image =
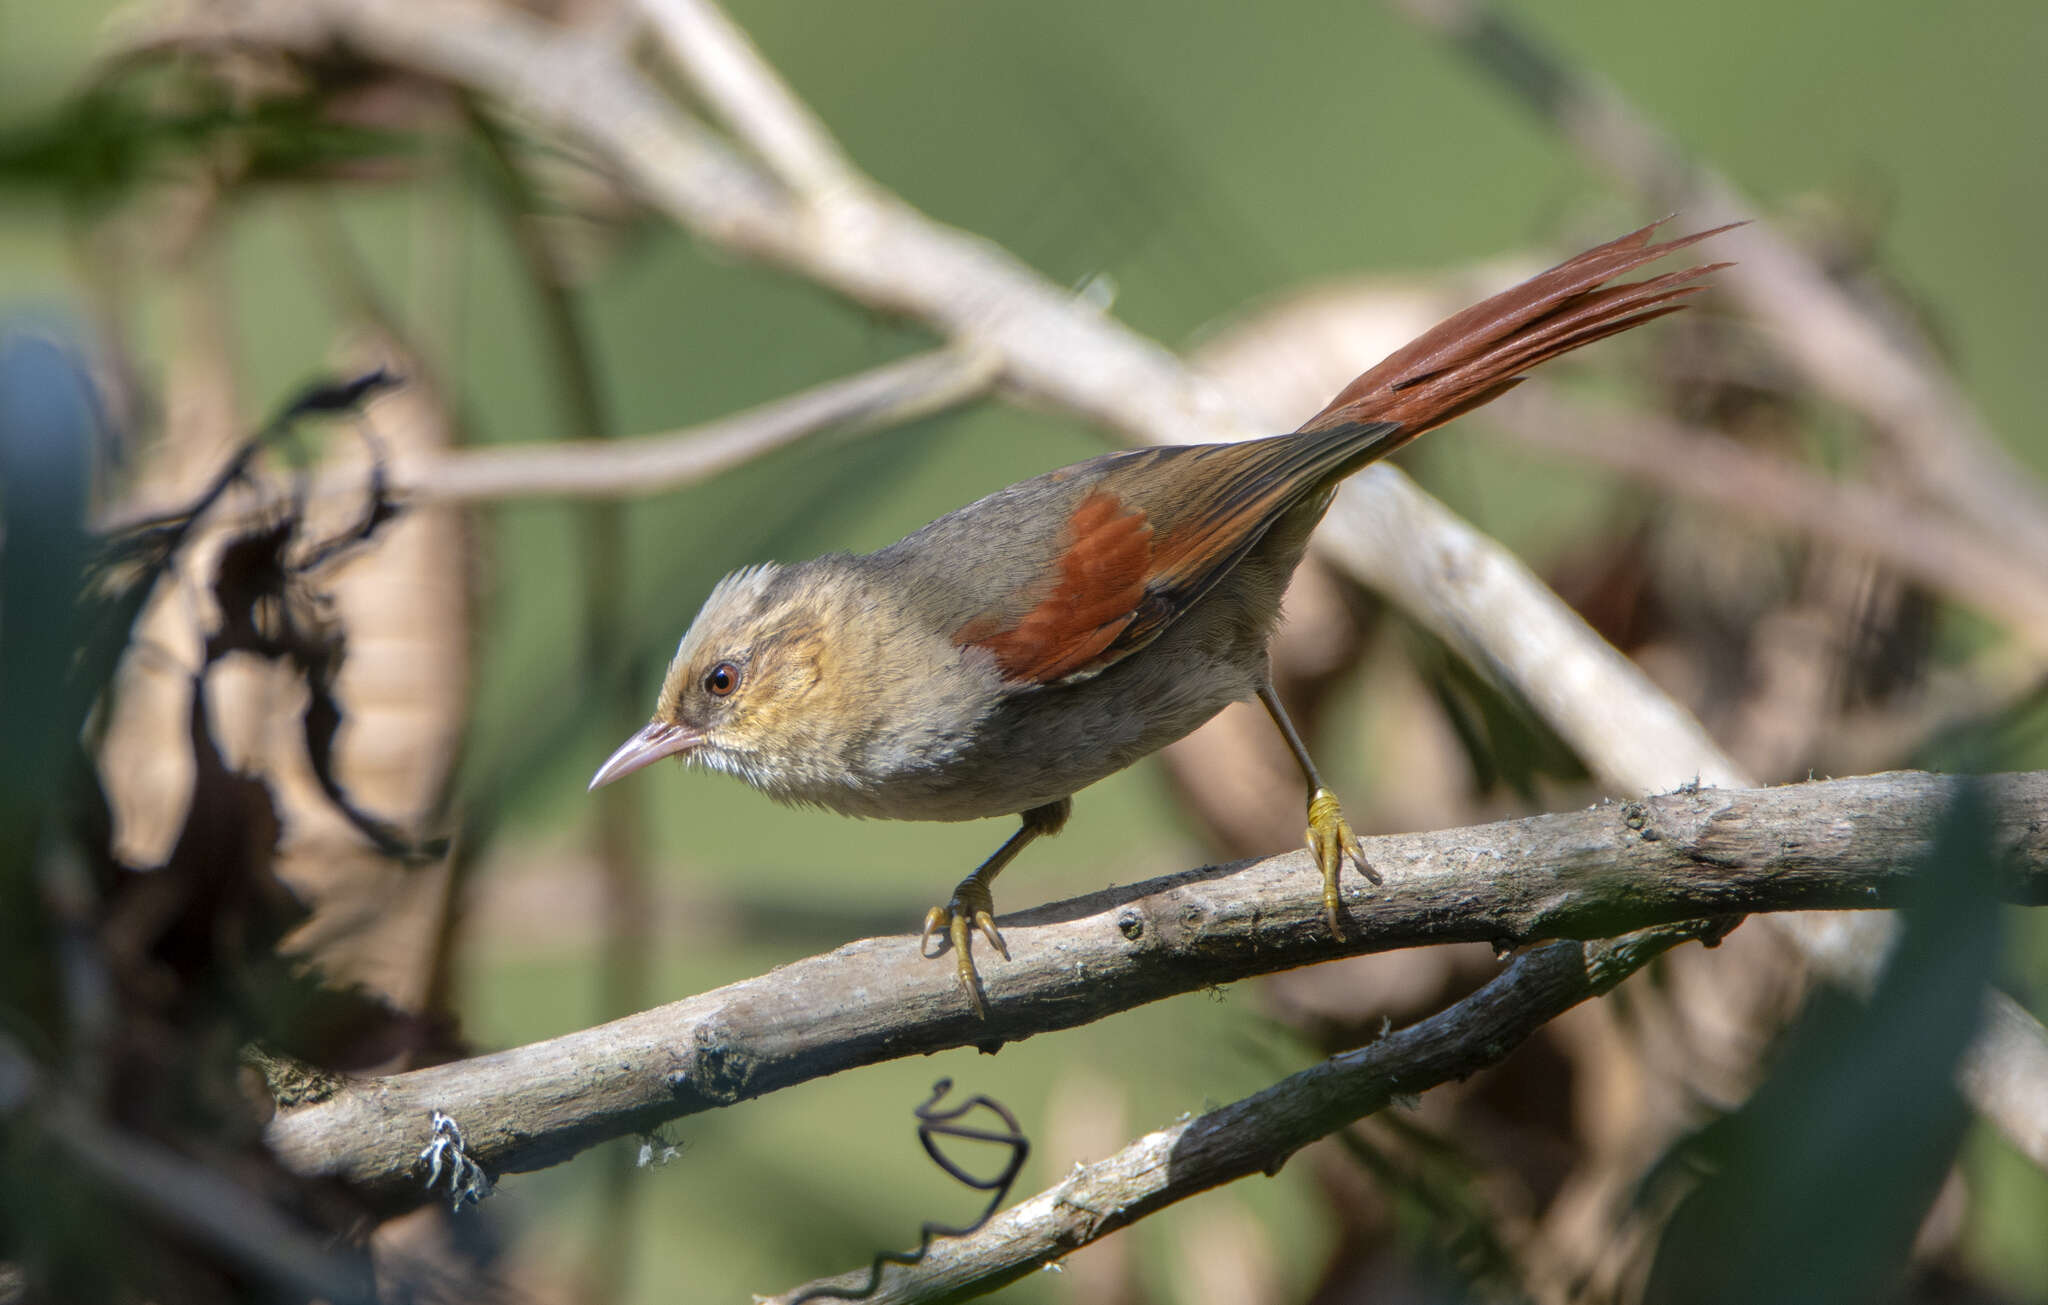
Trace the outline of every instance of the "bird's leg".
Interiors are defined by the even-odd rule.
[[[1021,812],[1022,826],[990,857],[958,884],[948,904],[928,911],[920,941],[920,952],[925,952],[932,934],[944,929],[954,951],[960,980],[978,1017],[987,1016],[970,950],[971,933],[978,928],[991,946],[1007,960],[1010,954],[994,922],[991,884],[996,875],[1035,838],[1059,833],[1072,810],[1070,797]]]
[[[1268,682],[1257,693],[1301,768],[1309,789],[1307,845],[1315,857],[1323,878],[1323,903],[1332,934],[1342,934],[1338,872],[1347,852],[1367,879],[1376,884],[1382,880],[1366,859],[1357,838],[1345,818],[1337,797],[1324,783],[1299,734],[1284,709],[1273,686]]]

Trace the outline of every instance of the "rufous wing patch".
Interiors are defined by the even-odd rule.
[[[1098,489],[1085,496],[1069,518],[1065,547],[1052,571],[1052,587],[1020,618],[1005,627],[992,617],[977,618],[954,632],[955,645],[990,651],[1006,681],[1047,685],[1098,669],[1097,661],[1133,619],[1145,597],[1152,556],[1152,527],[1142,511],[1127,505],[1114,493]]]

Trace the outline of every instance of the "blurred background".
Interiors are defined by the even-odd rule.
[[[670,767],[586,796],[589,773],[650,711],[664,661],[714,580],[742,563],[877,547],[979,494],[1112,446],[1111,436],[1059,411],[984,398],[854,436],[820,431],[663,494],[565,502],[532,485],[409,511],[354,540],[372,461],[429,466],[453,450],[677,431],[929,349],[935,336],[688,234],[538,112],[423,75],[400,54],[183,37],[210,6],[0,5],[0,331],[57,343],[32,370],[90,433],[90,518],[102,532],[193,502],[239,447],[310,382],[387,368],[405,382],[356,406],[317,399],[255,465],[292,537],[251,547],[217,520],[145,558],[91,723],[99,790],[80,810],[16,792],[6,1029],[48,1067],[90,1065],[108,1118],[247,1175],[249,1140],[229,1063],[249,1036],[334,1070],[381,1071],[539,1039],[748,976],[859,936],[906,932],[1009,827],[879,824],[775,807],[734,782]],[[868,175],[932,217],[993,240],[1290,425],[1398,342],[1511,278],[1662,215],[1412,10],[1385,4],[841,4],[740,0],[728,10]],[[1715,954],[1676,957],[1477,1078],[1308,1150],[1278,1175],[1198,1197],[1002,1293],[1002,1300],[1148,1303],[1690,1298],[1670,1278],[1696,1173],[1741,1174],[1750,1210],[1803,1187],[1796,1150],[1730,1146],[1865,1101],[1884,1136],[1935,1141],[1911,1180],[1846,1166],[1824,1177],[1881,1208],[1819,1224],[1858,1299],[2048,1301],[2048,1175],[1956,1109],[1944,1076],[1900,1072],[1962,1009],[1806,1004],[1800,970],[1751,925]],[[1764,781],[1913,767],[2048,767],[2042,619],[2015,539],[1920,498],[1923,477],[1723,295],[1573,360],[1531,403],[1478,413],[1401,455],[1403,469],[1538,571]],[[669,1127],[673,1162],[642,1170],[626,1142],[509,1182],[478,1211],[423,1210],[376,1230],[390,1255],[445,1270],[448,1298],[578,1302],[742,1299],[853,1266],[977,1205],[915,1152],[910,1111],[942,1074],[1009,1104],[1035,1143],[1019,1196],[1183,1113],[1223,1103],[1475,988],[1497,965],[1485,948],[1368,958],[1166,1002],[1050,1038],[852,1072]],[[1502,4],[1506,23],[1615,90],[1968,398],[2029,492],[2048,471],[2041,382],[2048,8],[1877,0],[1660,6]],[[1349,579],[1305,570],[1276,660],[1363,832],[1443,827],[1594,802],[1606,794],[1528,709]],[[1275,740],[1234,719],[1081,795],[1068,830],[1004,876],[1005,910],[1297,842],[1301,800]],[[92,1183],[21,1170],[0,1243],[0,1299],[218,1299],[250,1290],[174,1240],[107,1267]],[[2016,911],[1967,919],[1944,947],[1902,947],[1882,999],[1978,962],[2037,1016],[2048,1015],[2048,922]],[[1758,457],[1745,513],[1685,482],[1689,436]],[[1785,484],[1852,485],[1895,530],[1882,557]],[[507,12],[588,35],[619,21],[604,3],[567,0]],[[1665,475],[1603,453],[1639,419],[1662,423]],[[9,674],[28,641],[71,637],[8,608]],[[279,505],[295,474],[320,487],[296,516]],[[49,870],[59,825],[84,849]],[[81,1006],[78,956],[105,970]],[[8,519],[8,566],[34,536]]]

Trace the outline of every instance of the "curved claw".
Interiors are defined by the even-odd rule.
[[[955,954],[959,981],[978,1017],[985,1018],[987,1014],[981,991],[980,980],[972,959],[971,939],[977,929],[996,952],[1008,961],[1009,951],[994,921],[992,896],[986,885],[970,877],[960,884],[947,904],[928,911],[920,938],[920,953],[929,957],[936,955],[928,950],[929,939],[942,929]]]
[[[1326,917],[1333,934],[1341,935],[1339,874],[1344,857],[1348,854],[1363,875],[1375,885],[1381,882],[1380,876],[1365,858],[1360,842],[1343,815],[1338,798],[1326,788],[1318,788],[1311,796],[1308,806],[1307,846],[1315,857],[1323,877],[1323,903]]]

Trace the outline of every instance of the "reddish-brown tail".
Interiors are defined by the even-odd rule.
[[[1602,287],[1610,279],[1727,230],[1726,226],[1655,244],[1649,243],[1656,223],[1585,252],[1447,319],[1354,380],[1300,430],[1306,433],[1372,422],[1398,422],[1397,445],[1496,398],[1518,383],[1523,373],[1545,361],[1677,310],[1676,300],[1705,288],[1692,282],[1726,263],[1706,264],[1620,286]],[[1384,444],[1374,447],[1374,458],[1392,450]]]

